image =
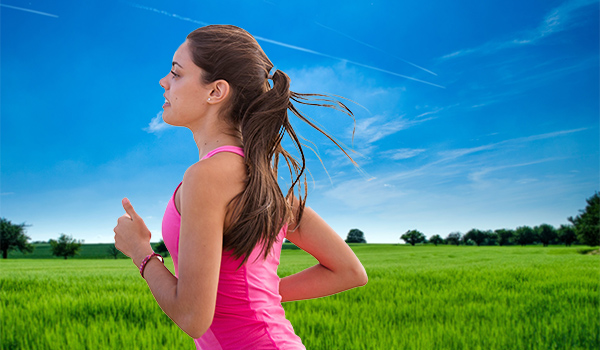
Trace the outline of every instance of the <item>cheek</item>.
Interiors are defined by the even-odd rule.
[[[163,111],[163,121],[168,124],[175,126],[183,126],[188,124],[201,117],[205,108],[206,102],[201,100],[196,96],[179,96],[175,97],[172,97],[170,106]]]

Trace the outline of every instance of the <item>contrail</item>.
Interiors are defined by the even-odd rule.
[[[165,11],[154,8],[149,7],[133,3],[127,3],[134,7],[162,14],[167,16],[172,17],[186,21],[187,21],[205,26],[211,24],[204,22],[200,21],[170,13]]]
[[[47,13],[33,10],[24,8],[18,7],[13,6],[4,4],[0,4],[1,7],[5,7],[8,8],[32,13],[46,16],[56,18],[60,17],[59,16],[52,14]]]
[[[254,36],[257,41],[262,41],[292,49],[309,53],[329,58],[336,60],[347,62],[351,64],[378,71],[393,75],[407,79],[415,81],[434,86],[440,88],[445,89],[444,86],[439,85],[426,81],[404,75],[393,72],[386,70],[345,59],[318,52],[316,51],[300,47],[288,44],[265,38],[258,36]]]
[[[437,84],[411,77],[386,70],[371,66],[330,55],[297,46],[292,45],[269,39],[258,36],[253,37],[258,41],[262,41],[291,49],[325,57],[370,69],[382,72],[407,79],[444,89],[445,87]],[[190,18],[184,17],[161,10],[132,3],[128,3],[132,6],[137,8],[155,12],[171,17],[203,25],[209,25],[209,23],[195,20]]]
[[[437,76],[437,74],[425,68],[415,64],[411,62],[389,53],[379,48],[359,40],[344,33],[332,28],[326,26],[320,23],[316,22],[313,22],[316,24],[324,28],[346,37],[356,42],[376,50],[386,54],[399,60],[405,63],[413,66],[435,76]]]

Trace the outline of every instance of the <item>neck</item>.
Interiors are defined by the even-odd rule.
[[[219,147],[228,145],[241,147],[242,143],[240,139],[225,132],[224,130],[227,130],[226,126],[221,123],[215,123],[207,122],[202,125],[198,125],[191,129],[196,144],[199,152],[199,159],[201,159],[211,151]]]

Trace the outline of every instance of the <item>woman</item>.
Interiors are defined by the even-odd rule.
[[[115,246],[133,260],[163,311],[184,331],[194,339],[198,349],[305,349],[286,317],[280,302],[322,297],[367,284],[367,275],[359,260],[341,238],[312,209],[305,207],[306,183],[300,179],[304,171],[304,158],[300,144],[288,120],[287,109],[309,123],[295,108],[291,101],[348,110],[343,104],[320,95],[306,95],[289,92],[289,77],[279,69],[269,74],[273,66],[254,38],[243,29],[227,25],[214,25],[200,28],[192,32],[174,54],[171,72],[160,80],[165,99],[163,118],[167,124],[190,128],[198,148],[200,161],[188,168],[168,205],[163,219],[162,234],[175,266],[175,276],[161,263],[162,259],[151,250],[149,231],[126,197],[122,204],[127,214],[119,218],[115,230]],[[315,257],[320,264],[280,280],[276,273],[284,237]],[[285,197],[277,182],[277,166],[281,155],[290,168],[292,184]],[[282,148],[281,141],[285,131],[294,140],[302,157],[301,165]],[[304,102],[315,96],[325,103]],[[298,192],[298,199],[293,194],[295,188]]]

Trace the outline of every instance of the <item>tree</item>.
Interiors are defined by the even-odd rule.
[[[561,225],[558,230],[557,235],[558,233],[558,240],[563,243],[567,246],[572,246],[570,245],[577,240],[576,234],[575,229],[573,225]]]
[[[516,227],[514,238],[516,242],[522,246],[526,246],[525,245],[534,243],[536,239],[536,235],[534,230],[531,227],[527,226]]]
[[[436,234],[431,237],[430,236],[429,242],[433,243],[436,247],[438,244],[442,244],[444,241],[444,239],[440,237],[440,236]]]
[[[585,210],[580,210],[580,214],[574,218],[570,216],[568,219],[574,226],[577,239],[580,243],[592,246],[596,246],[600,244],[600,197],[597,191],[594,195],[586,200],[587,204]]]
[[[502,246],[511,244],[514,236],[514,231],[509,229],[498,229],[494,231],[496,233],[497,237],[497,241],[499,246]]]
[[[25,254],[34,251],[34,246],[27,242],[31,238],[25,234],[25,229],[26,225],[24,223],[20,224],[13,224],[8,220],[4,218],[0,218],[0,249],[2,252],[2,258],[7,259],[8,252],[12,250],[17,249]]]
[[[77,254],[81,247],[83,243],[82,241],[73,239],[72,237],[64,234],[61,234],[58,241],[51,239],[49,242],[51,246],[52,254],[59,257],[62,256],[66,259],[70,256],[72,257]]]
[[[460,232],[453,232],[447,235],[446,240],[448,243],[449,244],[453,244],[458,246],[459,245],[461,241],[462,235]]]
[[[107,250],[107,251],[109,255],[114,257],[114,259],[117,259],[120,251],[116,248],[116,246],[111,244]]]
[[[351,229],[348,234],[347,236],[346,243],[367,243],[367,242],[362,231],[358,229]]]
[[[486,230],[488,231],[484,231],[485,236],[484,245],[493,246],[497,245],[498,237],[497,233],[491,230]]]
[[[535,227],[536,234],[538,238],[545,248],[546,247],[551,243],[551,242],[557,238],[557,234],[556,230],[552,225],[546,224],[542,224],[542,225]]]
[[[466,241],[471,240],[478,246],[480,246],[486,239],[486,232],[478,229],[472,229],[466,233],[462,238],[464,242],[468,242]]]
[[[154,249],[163,256],[166,257],[167,257],[169,253],[167,248],[164,242],[165,241],[161,239]]]
[[[401,236],[400,239],[404,240],[405,242],[410,244],[413,246],[418,243],[420,243],[424,242],[426,238],[424,234],[417,230],[409,230]]]

